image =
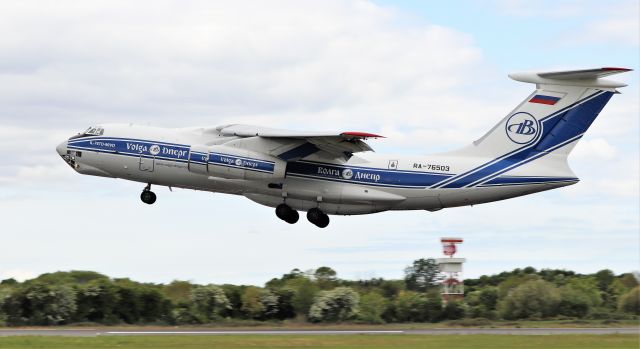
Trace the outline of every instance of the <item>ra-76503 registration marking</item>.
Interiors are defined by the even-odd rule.
[[[414,169],[422,169],[436,171],[441,171],[448,172],[451,170],[450,169],[449,165],[432,164],[428,164],[414,163],[413,166]]]

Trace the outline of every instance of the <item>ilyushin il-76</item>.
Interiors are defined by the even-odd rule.
[[[601,78],[631,69],[610,68],[534,73],[519,73],[508,75],[514,80],[536,84],[536,89],[483,136],[468,146],[450,152],[417,156],[376,154],[365,141],[382,136],[364,132],[334,132],[296,131],[248,125],[233,124],[210,127],[165,128],[127,124],[109,124],[95,125],[59,144],[56,150],[74,170],[81,174],[125,179],[146,184],[140,196],[143,203],[152,204],[157,200],[151,186],[156,185],[241,195],[262,205],[273,207],[278,218],[292,225],[299,220],[299,211],[306,212],[307,220],[322,229],[329,224],[329,215],[360,215],[392,210],[420,210],[435,211],[445,208],[479,204],[512,198],[575,184],[579,180],[568,166],[567,157],[613,95],[626,84]]]

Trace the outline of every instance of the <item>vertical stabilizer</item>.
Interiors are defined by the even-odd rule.
[[[604,76],[630,71],[622,68],[601,68],[596,69],[539,73],[521,73],[509,75],[515,80],[536,84],[536,90],[528,96],[512,111],[486,134],[470,146],[450,154],[469,157],[486,158],[486,162],[470,171],[452,178],[438,185],[438,187],[451,188],[480,184],[501,174],[550,154],[559,160],[556,165],[567,169],[566,158],[577,142],[584,134],[619,87],[627,86],[625,84],[600,78]]]

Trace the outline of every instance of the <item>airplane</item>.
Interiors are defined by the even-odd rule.
[[[213,127],[166,128],[128,124],[105,124],[93,126],[61,143],[56,148],[59,155],[79,174],[125,179],[146,184],[139,198],[146,204],[153,204],[157,199],[150,186],[155,185],[241,195],[257,203],[274,208],[277,217],[292,225],[299,220],[299,211],[306,212],[307,220],[321,228],[328,227],[330,215],[361,215],[393,210],[417,210],[436,211],[446,208],[473,205],[512,198],[575,184],[579,180],[566,163],[568,155],[619,87],[627,84],[600,78],[632,70],[624,68],[605,67],[595,69],[509,74],[516,81],[536,84],[536,89],[483,136],[469,145],[457,150],[431,155],[411,156],[376,154],[364,140],[383,136],[365,132],[334,132],[296,131],[240,124],[230,124]]]

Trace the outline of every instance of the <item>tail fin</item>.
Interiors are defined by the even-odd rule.
[[[541,73],[520,73],[508,75],[514,80],[536,84],[537,89],[485,135],[470,146],[455,152],[460,155],[493,159],[475,169],[441,184],[441,188],[471,186],[485,182],[490,179],[548,154],[554,154],[553,158],[563,160],[566,168],[566,157],[589,127],[618,88],[627,85],[617,82],[600,79],[605,76],[630,71],[623,68],[601,68],[585,70],[564,71]]]

